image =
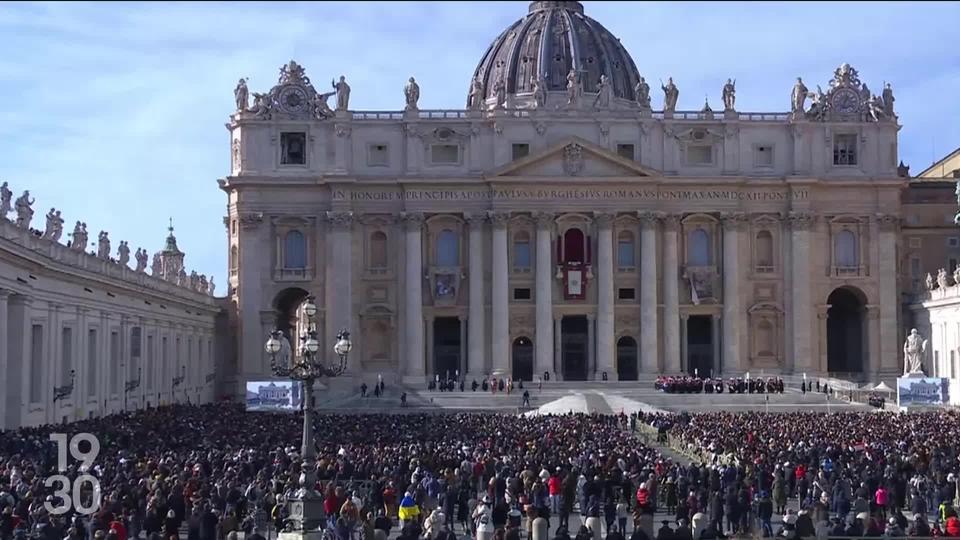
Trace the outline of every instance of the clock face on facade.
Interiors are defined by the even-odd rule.
[[[841,114],[853,114],[859,112],[859,96],[853,89],[839,89],[836,90],[832,99],[832,106],[835,111]]]
[[[307,104],[308,100],[306,92],[301,88],[297,86],[288,86],[281,91],[278,100],[280,105],[286,112],[293,113],[297,113],[303,111]]]

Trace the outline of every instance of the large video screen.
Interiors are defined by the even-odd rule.
[[[263,380],[259,381],[246,381],[246,410],[251,411],[280,412],[293,412],[299,410],[302,394],[299,382],[295,383],[289,380]]]

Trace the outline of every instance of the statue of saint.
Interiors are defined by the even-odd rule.
[[[209,279],[208,286],[208,294],[211,296],[215,296],[215,292],[216,286],[214,282],[214,277],[211,275]]]
[[[414,111],[418,110],[418,102],[420,95],[420,88],[414,77],[410,77],[404,88],[405,101],[406,103],[405,110],[410,111]]]
[[[938,288],[943,289],[949,287],[949,284],[947,272],[944,268],[939,268],[937,276],[937,282]]]
[[[495,82],[493,88],[494,93],[496,100],[495,108],[504,108],[506,104],[506,85],[502,78],[503,77],[498,77]]]
[[[533,98],[535,107],[539,109],[544,108],[546,103],[546,82],[542,75],[532,80]]]
[[[601,74],[597,87],[597,95],[594,103],[594,107],[603,108],[608,108],[610,105],[612,93],[612,87],[608,78],[603,74]]]
[[[469,95],[469,101],[468,105],[471,110],[482,110],[484,103],[484,95],[482,84],[479,78],[474,78],[471,85],[471,89]]]
[[[345,76],[341,75],[339,82],[332,81],[332,87],[336,90],[337,96],[337,104],[336,111],[344,111],[348,110],[350,91],[350,87],[346,81]]]
[[[895,99],[893,93],[892,88],[890,83],[886,83],[882,92],[883,110],[885,115],[889,118],[894,118],[894,103]]]
[[[904,360],[904,375],[914,374],[918,373],[923,375],[923,364],[924,356],[927,350],[928,341],[923,339],[915,327],[910,332],[903,346]]]
[[[208,286],[207,277],[203,274],[201,274],[199,280],[199,286],[197,292],[201,293],[206,294],[208,290]]]
[[[98,250],[97,257],[104,259],[109,259],[111,250],[110,245],[110,241],[108,236],[108,232],[104,231],[100,231],[98,238]]]
[[[930,273],[927,273],[925,280],[925,285],[927,290],[930,291],[934,289],[934,287],[935,283],[933,278]]]
[[[808,96],[809,91],[802,81],[801,77],[798,77],[791,94],[791,112],[802,114],[805,110],[805,101]]]
[[[640,77],[640,78],[634,89],[635,99],[642,110],[650,110],[651,106],[650,87],[648,83],[646,83],[644,77]]]
[[[866,83],[861,83],[861,87],[859,91],[860,103],[864,103],[868,102],[871,96],[871,92]]]
[[[30,198],[29,190],[26,190],[15,202],[15,207],[17,215],[16,225],[21,228],[25,229],[29,229],[30,223],[34,212],[31,206],[36,201]]]
[[[118,247],[118,263],[123,266],[127,266],[130,258],[130,252],[127,241],[121,241]]]
[[[188,280],[188,284],[189,288],[193,290],[197,290],[199,286],[199,275],[195,270],[190,273]]]
[[[161,278],[162,274],[162,262],[159,251],[153,255],[151,266],[151,275],[156,278]]]
[[[571,69],[568,73],[567,78],[567,92],[568,98],[567,105],[573,106],[577,104],[582,93],[582,85],[578,74],[575,69]]]
[[[45,229],[42,238],[47,239],[51,239],[54,233],[54,230],[56,226],[56,212],[55,208],[51,208],[49,212],[46,215],[46,220]]]
[[[677,86],[673,82],[672,77],[668,77],[668,81],[666,85],[661,82],[661,86],[665,96],[664,99],[664,112],[675,112],[678,101],[679,93]]]
[[[12,201],[12,191],[8,187],[8,183],[4,181],[0,187],[0,219],[6,219],[7,214],[12,210],[11,199]]]
[[[735,80],[729,79],[729,77],[722,90],[722,97],[725,111],[735,111]]]
[[[248,90],[246,82],[247,79],[241,78],[236,87],[234,93],[235,97],[236,109],[239,112],[245,112],[248,108]]]
[[[320,92],[314,96],[313,106],[314,106],[314,117],[321,120],[332,117],[336,114],[329,106],[327,102],[329,97],[335,94],[334,92],[320,94]]]
[[[184,268],[181,267],[178,274],[176,276],[176,282],[179,286],[183,287],[187,287],[189,285],[188,278]]]
[[[136,264],[135,272],[139,273],[143,273],[147,267],[148,261],[148,255],[145,249],[141,248],[138,248],[135,254]]]
[[[260,93],[254,92],[253,95],[254,100],[253,103],[253,107],[248,110],[254,114],[259,118],[265,118],[270,113],[272,106],[271,98],[269,93]]]

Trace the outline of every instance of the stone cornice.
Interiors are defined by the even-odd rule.
[[[115,263],[83,252],[75,251],[59,243],[37,237],[5,220],[0,220],[0,255],[17,265],[16,259],[28,262],[32,273],[52,275],[56,279],[88,287],[91,283],[107,289],[111,289],[132,297],[149,297],[152,302],[169,304],[177,303],[194,310],[204,310],[216,314],[220,309],[215,297],[194,291]]]

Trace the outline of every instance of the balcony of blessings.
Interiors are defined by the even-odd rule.
[[[367,201],[374,202],[407,201],[558,201],[568,200],[611,201],[623,200],[636,201],[729,201],[784,202],[807,200],[809,196],[809,190],[779,188],[761,189],[609,189],[573,188],[542,188],[532,189],[516,188],[498,189],[375,189],[364,188],[352,191],[334,189],[331,198],[335,201]]]

